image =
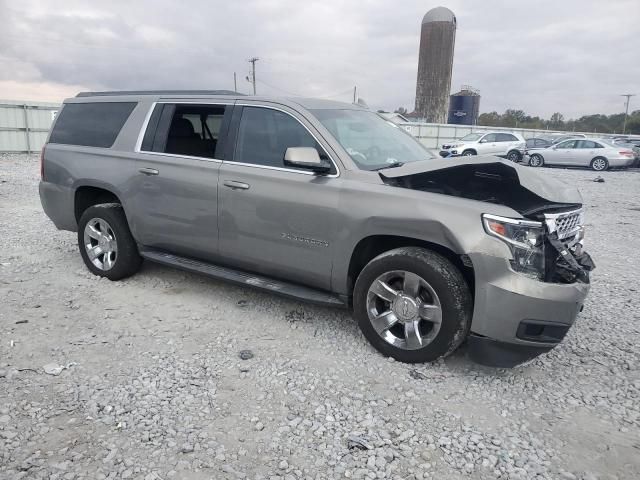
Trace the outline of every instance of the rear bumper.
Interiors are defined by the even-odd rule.
[[[589,284],[581,283],[563,284],[542,282],[511,271],[507,259],[481,254],[470,255],[476,275],[476,284],[474,310],[469,343],[471,357],[479,363],[495,366],[514,366],[548,351],[560,343],[582,309],[584,301],[590,288]]]
[[[59,230],[77,231],[77,224],[74,211],[74,204],[73,193],[71,189],[52,183],[41,181],[39,185],[39,193],[42,206],[45,213]]]

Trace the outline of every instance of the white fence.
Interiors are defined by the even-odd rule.
[[[0,100],[0,153],[27,153],[38,152],[43,146],[50,128],[55,117],[60,108],[60,104],[39,102],[25,102],[5,100]]]
[[[551,130],[546,130],[524,129],[504,127],[490,127],[474,125],[462,125],[419,123],[399,123],[398,125],[420,140],[423,144],[429,148],[440,149],[443,143],[447,143],[473,132],[499,131],[513,133],[519,133],[526,139],[554,133],[581,133],[579,132],[566,132]]]

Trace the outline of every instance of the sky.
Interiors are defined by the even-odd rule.
[[[58,101],[84,90],[147,89],[234,89],[233,74],[237,72],[237,89],[245,94],[252,91],[246,77],[250,70],[249,57],[260,57],[256,65],[257,94],[285,96],[307,96],[351,101],[354,87],[371,108],[393,110],[401,106],[413,111],[421,19],[428,10],[439,5],[452,9],[458,20],[451,91],[466,83],[481,91],[480,112],[520,109],[529,114],[547,117],[559,111],[568,119],[594,113],[618,113],[624,111],[624,93],[638,93],[631,101],[630,111],[640,109],[640,0],[458,0],[433,2],[424,0],[244,0],[240,1],[196,0],[112,0],[104,2],[60,0],[0,0],[0,99]]]

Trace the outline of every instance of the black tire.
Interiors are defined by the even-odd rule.
[[[142,261],[136,243],[131,234],[123,208],[119,203],[106,203],[92,206],[86,209],[81,216],[78,226],[78,244],[80,253],[87,268],[95,275],[107,278],[114,281],[128,277],[139,271]],[[113,265],[107,270],[99,268],[90,260],[85,243],[85,229],[88,223],[96,220],[101,220],[106,222],[110,228],[117,246],[117,251],[114,255]]]
[[[418,247],[402,247],[384,253],[371,260],[364,268],[358,277],[355,286],[353,296],[354,317],[364,335],[374,347],[384,355],[406,363],[418,363],[429,362],[448,355],[455,351],[468,335],[471,323],[473,303],[469,287],[461,273],[448,259],[432,251]],[[397,270],[401,270],[415,274],[425,280],[433,289],[437,295],[441,306],[442,318],[439,330],[433,339],[424,347],[411,350],[401,348],[388,343],[375,329],[370,321],[367,309],[367,298],[370,287],[380,276]]]
[[[595,171],[604,171],[608,170],[609,166],[607,159],[603,157],[597,157],[592,160],[590,164],[590,168]],[[605,165],[601,167],[600,165]]]
[[[463,150],[462,156],[473,156],[478,154],[473,150],[469,149],[464,151]]]
[[[544,158],[539,154],[532,154],[530,157],[529,162],[529,166],[534,167],[540,167],[544,166]]]
[[[513,151],[509,151],[507,155],[507,159],[515,163],[519,162],[522,158],[522,156],[520,152],[516,150],[511,150]]]

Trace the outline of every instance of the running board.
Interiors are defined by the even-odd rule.
[[[345,307],[345,303],[336,295],[307,287],[248,273],[233,269],[170,254],[158,250],[140,249],[140,255],[148,260],[169,266],[192,272],[199,273],[218,279],[263,290],[269,291],[280,295],[301,300],[312,303],[326,306]]]

